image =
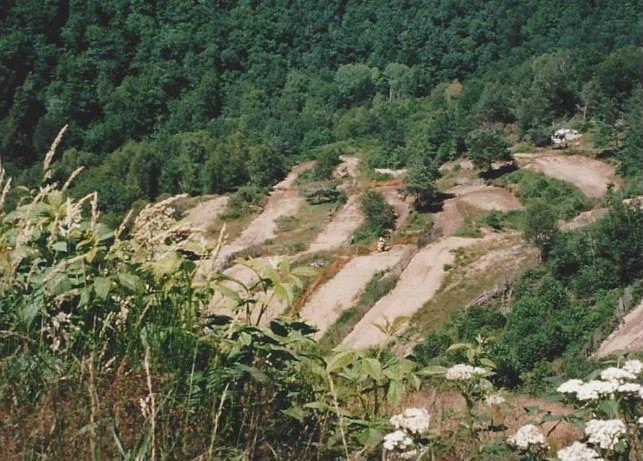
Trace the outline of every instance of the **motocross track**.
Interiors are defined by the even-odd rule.
[[[550,155],[536,156],[528,154],[516,154],[515,158],[521,167],[538,171],[553,178],[568,182],[579,188],[585,195],[591,198],[601,197],[606,193],[608,184],[612,183],[619,187],[621,183],[620,179],[616,174],[613,166],[595,159],[579,155]]]
[[[620,325],[601,345],[596,354],[599,358],[604,357],[612,353],[620,351],[634,351],[643,349],[643,300],[637,307],[626,315]]]
[[[408,246],[395,246],[386,252],[376,253],[355,257],[344,266],[336,275],[317,290],[303,307],[300,313],[301,317],[319,330],[314,336],[319,339],[334,322],[338,319],[342,312],[355,304],[370,279],[377,273],[395,265],[401,258]]]
[[[505,211],[522,209],[523,207],[519,200],[507,190],[499,187],[482,185],[474,185],[472,186],[458,186],[449,190],[449,194],[455,194],[455,197],[445,200],[442,211],[437,214],[434,223],[434,229],[435,235],[444,236],[453,235],[464,223],[464,218],[458,206],[463,203],[485,211]]]
[[[218,215],[225,209],[229,198],[228,196],[214,196],[214,197],[198,204],[194,207],[187,211],[185,216],[182,221],[188,223],[192,226],[202,231],[206,236],[209,229],[217,219]]]
[[[351,196],[342,208],[331,220],[310,245],[306,253],[312,253],[334,249],[348,242],[352,234],[362,223],[364,218],[360,209],[359,196]]]
[[[276,185],[268,198],[263,211],[248,226],[236,240],[224,245],[213,264],[214,268],[218,267],[234,254],[251,246],[272,238],[276,235],[277,225],[275,220],[282,216],[294,215],[300,207],[304,204],[305,200],[294,185],[297,176],[312,166],[312,162],[304,162],[294,167],[285,179]]]
[[[410,317],[435,295],[441,286],[446,274],[445,265],[454,263],[455,257],[453,250],[471,245],[482,241],[481,239],[452,237],[448,237],[434,242],[418,252],[401,275],[396,287],[389,293],[378,301],[371,309],[358,323],[350,334],[343,340],[342,345],[358,350],[384,344],[389,338],[373,324],[384,324],[385,320],[392,321],[397,317],[402,316]],[[495,238],[492,234],[489,238]]]

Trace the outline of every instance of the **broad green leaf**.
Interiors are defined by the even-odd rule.
[[[492,361],[490,359],[484,358],[480,358],[480,364],[488,368],[494,369],[496,368],[496,364]]]
[[[364,446],[370,449],[375,449],[382,442],[384,435],[383,431],[376,428],[371,427],[367,427],[367,428],[357,433],[357,440]]]
[[[352,362],[353,358],[353,351],[342,351],[329,358],[327,361],[326,372],[331,373],[345,367]]]
[[[362,361],[363,370],[374,379],[378,381],[382,380],[384,377],[381,364],[378,359],[372,358],[366,358]]]
[[[121,285],[133,291],[137,291],[142,285],[141,281],[139,277],[133,274],[127,273],[120,273],[117,275]]]
[[[405,388],[404,384],[400,381],[394,380],[389,383],[387,394],[387,400],[391,405],[395,405],[399,404],[404,396]]]
[[[425,377],[436,376],[440,376],[445,374],[447,369],[445,367],[439,366],[435,365],[437,366],[429,366],[422,369],[417,372],[417,375]]]
[[[304,410],[300,407],[298,406],[294,406],[282,411],[282,413],[295,419],[301,423],[303,423],[305,415],[305,414]]]
[[[111,281],[109,278],[103,277],[96,277],[94,280],[94,290],[96,294],[100,299],[105,300],[109,292]]]
[[[63,241],[58,241],[52,245],[52,249],[58,252],[67,252],[68,247],[67,242]]]

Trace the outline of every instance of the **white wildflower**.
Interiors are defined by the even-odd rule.
[[[618,386],[617,392],[623,394],[630,396],[639,396],[643,392],[643,388],[640,384],[634,383],[623,383]]]
[[[580,386],[576,394],[578,399],[582,401],[591,400],[596,400],[602,397],[611,395],[618,389],[619,383],[615,381],[608,381],[592,380]]]
[[[585,433],[588,437],[588,441],[590,444],[597,445],[601,448],[610,450],[614,448],[620,437],[626,433],[626,426],[620,419],[604,420],[594,420],[588,421],[585,427]]]
[[[408,408],[402,413],[389,418],[391,423],[396,429],[408,430],[410,433],[417,434],[425,433],[428,430],[430,422],[430,416],[426,409],[422,408]]]
[[[547,446],[544,435],[538,427],[532,424],[528,424],[523,426],[512,436],[508,438],[508,443],[514,447],[523,450],[527,450],[533,446],[541,448],[546,448]]]
[[[459,381],[468,380],[477,377],[486,375],[489,372],[485,368],[477,367],[465,364],[458,364],[449,368],[446,372],[446,379]]]
[[[557,451],[557,456],[560,461],[603,461],[603,460],[596,451],[579,442],[575,442],[570,446]]]
[[[622,369],[626,371],[635,375],[640,375],[643,371],[643,363],[639,360],[633,359],[627,361],[623,364]]]
[[[640,427],[643,427],[643,416],[639,417],[637,422]]]
[[[613,367],[609,367],[601,372],[600,376],[603,380],[608,381],[616,381],[620,382],[635,379],[636,375],[624,369]]]
[[[486,397],[485,402],[488,407],[489,406],[495,406],[500,405],[506,402],[505,398],[498,394],[493,394]]]
[[[391,451],[398,449],[403,450],[413,445],[412,439],[404,432],[400,430],[395,431],[385,435],[383,445],[386,450]]]
[[[576,394],[583,384],[584,384],[582,380],[576,379],[571,379],[560,385],[557,389],[558,392],[564,394]]]

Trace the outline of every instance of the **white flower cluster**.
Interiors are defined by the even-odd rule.
[[[640,427],[643,427],[643,416],[639,417],[637,422]]]
[[[626,371],[635,375],[640,375],[643,371],[643,363],[642,361],[633,359],[635,360],[629,360],[624,363],[622,367],[622,369]]]
[[[620,437],[626,434],[626,426],[620,419],[604,420],[599,420],[593,419],[588,421],[585,427],[585,433],[588,437],[588,442],[593,445],[596,445],[603,449],[610,450],[614,449]]]
[[[579,442],[575,442],[570,446],[557,451],[557,456],[560,461],[603,461],[603,460],[596,451]]]
[[[392,432],[385,435],[383,445],[386,450],[391,451],[398,449],[401,450],[405,450],[413,445],[413,441],[404,431],[399,430]]]
[[[394,416],[390,418],[390,423],[397,429],[405,430],[413,434],[421,434],[428,431],[430,422],[430,416],[426,409],[422,408],[408,408],[402,413]]]
[[[643,386],[637,383],[630,382],[643,372],[643,363],[638,360],[627,360],[621,368],[613,367],[607,368],[601,372],[600,376],[602,380],[593,380],[586,383],[577,379],[570,380],[562,384],[557,388],[558,392],[565,394],[571,394],[581,401],[595,400],[617,394],[621,394],[631,397],[639,397],[643,399]]]
[[[489,371],[487,369],[473,366],[465,364],[457,364],[447,369],[445,376],[447,380],[463,381],[486,375]]]
[[[491,406],[495,406],[500,405],[506,402],[505,398],[498,394],[494,394],[487,396],[485,400],[486,405]]]
[[[601,372],[600,376],[602,380],[609,381],[615,381],[620,382],[632,380],[636,378],[635,374],[632,373],[624,369],[615,367],[609,367]]]
[[[544,435],[538,427],[532,424],[528,424],[523,426],[512,436],[508,438],[508,443],[514,447],[521,450],[527,450],[533,447],[542,448],[546,448],[547,446]]]

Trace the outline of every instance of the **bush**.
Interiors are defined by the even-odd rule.
[[[354,234],[355,240],[360,241],[368,241],[369,239],[376,238],[384,234],[385,230],[393,229],[395,225],[395,216],[393,208],[388,204],[381,193],[376,191],[367,191],[361,198],[360,206],[365,218],[365,222]]]

